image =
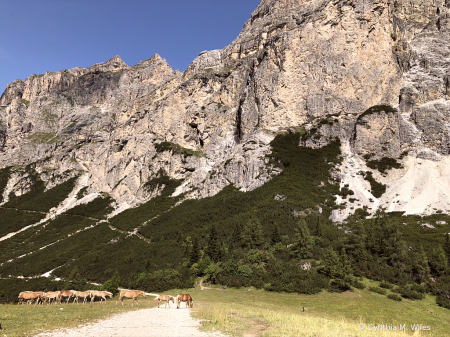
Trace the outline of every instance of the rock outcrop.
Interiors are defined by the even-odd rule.
[[[31,76],[24,81],[9,83],[0,100],[0,167],[37,162],[38,171],[53,170],[56,175],[71,169],[88,173],[87,185],[90,192],[107,192],[123,207],[132,207],[150,199],[151,193],[143,188],[144,183],[162,173],[185,181],[176,193],[186,193],[189,198],[212,196],[231,183],[245,190],[256,188],[279,172],[266,165],[265,155],[271,151],[269,144],[275,135],[292,127],[302,127],[306,130],[318,129],[315,135],[301,145],[320,147],[338,136],[348,147],[346,155],[361,163],[361,170],[369,170],[362,157],[369,154],[372,159],[398,158],[403,154],[432,161],[440,160],[450,154],[449,105],[449,5],[443,0],[262,0],[236,40],[222,50],[201,52],[184,73],[174,71],[159,54],[130,68],[119,56],[86,69],[78,68]],[[362,182],[357,187],[365,191],[360,205],[374,208],[368,182]],[[450,210],[450,199],[440,198],[441,209]],[[361,114],[376,106],[390,107],[374,109],[372,114]],[[393,193],[393,182],[387,189],[388,196]],[[402,179],[398,172],[389,180]],[[165,148],[167,142],[179,146]]]

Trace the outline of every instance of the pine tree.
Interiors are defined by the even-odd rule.
[[[448,266],[448,260],[444,250],[441,245],[438,245],[437,249],[433,250],[432,254],[430,256],[429,260],[429,264],[433,273],[437,275],[441,275],[447,270]]]
[[[116,271],[112,278],[108,280],[103,284],[102,289],[110,292],[113,293],[113,297],[114,296],[120,291],[118,290],[120,283],[120,277],[118,271]]]
[[[249,220],[245,226],[241,236],[242,240],[242,243],[244,247],[253,249],[262,246],[264,243],[264,232],[261,225],[258,220]]]
[[[229,246],[231,250],[236,249],[234,248],[239,247],[243,246],[242,237],[242,225],[240,224],[236,224],[231,235],[230,239]]]
[[[299,220],[299,227],[295,229],[296,232],[294,237],[295,241],[292,252],[293,252],[293,255],[302,258],[307,258],[311,254],[311,250],[313,246],[313,241],[311,236],[307,225],[304,219]]]
[[[413,268],[418,277],[420,282],[427,282],[429,279],[430,273],[430,269],[428,263],[428,259],[427,255],[422,246],[423,245],[420,245],[417,253],[415,259]]]
[[[405,261],[406,257],[406,252],[407,246],[405,241],[403,240],[401,232],[391,224],[388,224],[387,228],[385,228],[385,236],[383,239],[383,254],[388,260],[391,265],[395,265],[400,262]]]
[[[219,261],[220,257],[220,246],[218,240],[218,236],[215,225],[213,225],[209,236],[208,246],[206,250],[206,254],[210,257],[212,261],[217,262]]]
[[[197,237],[193,239],[193,244],[192,249],[190,253],[189,260],[190,258],[190,264],[192,265],[198,261],[200,257],[199,245]]]
[[[448,261],[450,264],[450,234],[449,232],[446,236],[446,240],[444,246],[444,250],[447,256]]]
[[[342,264],[343,268],[343,272],[344,276],[351,275],[352,273],[352,269],[350,261],[346,253],[346,252],[345,248],[342,248],[340,254],[340,261]]]
[[[322,224],[320,220],[320,217],[317,217],[317,220],[315,226],[314,235],[318,237],[321,237],[323,234]]]
[[[330,245],[325,251],[322,262],[323,264],[323,273],[331,278],[342,278],[344,275],[343,270],[343,266],[338,256],[334,250]]]
[[[387,226],[387,221],[386,216],[384,212],[379,209],[375,214],[372,227],[369,229],[367,237],[367,247],[371,252],[382,256],[384,252],[384,248],[383,240],[386,236],[385,234],[385,230]]]
[[[273,230],[271,236],[271,244],[272,246],[280,242],[281,242],[281,237],[279,232],[278,227],[277,225],[273,225]]]

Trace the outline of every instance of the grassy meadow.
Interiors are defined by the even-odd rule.
[[[420,301],[405,300],[398,302],[389,299],[385,296],[369,291],[368,289],[342,293],[331,293],[324,291],[316,295],[290,294],[268,292],[252,288],[228,289],[215,288],[202,291],[198,290],[190,291],[194,299],[195,305],[193,311],[193,316],[199,319],[208,320],[203,324],[205,330],[215,329],[234,336],[240,336],[249,331],[256,336],[408,336],[450,336],[450,310],[436,306],[435,297],[427,295],[425,299]],[[369,331],[369,324],[380,325],[395,325],[399,329],[400,324],[406,324],[408,332],[390,331]],[[432,332],[424,331],[411,331],[411,324],[421,324],[430,326]],[[377,282],[365,280],[366,285],[377,286]],[[364,332],[358,327],[362,324],[366,325]],[[305,306],[305,312],[301,311]]]
[[[450,310],[436,306],[435,297],[427,295],[424,300],[416,301],[404,299],[400,302],[391,300],[384,296],[367,289],[341,293],[332,293],[324,291],[316,295],[293,294],[269,292],[253,288],[225,289],[213,286],[204,290],[196,289],[171,290],[164,293],[174,296],[181,292],[191,294],[194,299],[194,307],[191,311],[193,317],[203,321],[203,330],[208,331],[218,330],[228,335],[237,336],[317,336],[450,336]],[[32,305],[0,305],[0,322],[4,329],[0,333],[0,337],[9,336],[30,336],[41,331],[78,326],[124,312],[138,309],[131,306],[131,300],[125,300],[125,306],[116,305],[115,299],[107,301],[106,306],[96,303],[92,305],[70,304],[38,306]],[[369,331],[369,324],[398,326],[406,324],[408,331]],[[149,295],[146,299],[139,299],[139,309],[157,307],[157,302]],[[411,324],[421,324],[430,326],[431,331],[411,331]],[[364,284],[368,287],[378,286],[378,282],[365,279]],[[362,323],[366,326],[364,332],[359,328]],[[185,304],[181,303],[181,308],[185,309]]]

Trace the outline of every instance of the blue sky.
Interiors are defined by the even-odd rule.
[[[116,55],[120,55],[125,62],[131,66],[152,56],[157,53],[167,60],[173,69],[184,71],[193,59],[203,50],[221,49],[231,43],[238,35],[253,11],[259,4],[261,0],[167,0],[163,1],[149,0],[0,0],[0,94],[8,83],[20,78],[23,80],[33,73],[40,74],[49,71],[53,72],[78,66],[88,67],[95,63],[103,62]]]

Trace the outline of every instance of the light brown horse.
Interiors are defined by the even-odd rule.
[[[59,303],[62,303],[63,298],[67,298],[66,303],[69,303],[69,301],[74,295],[72,290],[64,290],[60,291],[59,299]]]
[[[186,302],[186,307],[188,307],[192,308],[193,306],[193,300],[190,294],[179,294],[177,297],[177,308],[180,308],[180,302]]]
[[[80,292],[82,291],[75,291],[74,295],[74,299],[73,303],[77,302],[78,304],[78,298],[83,298],[83,306],[87,300],[87,297],[91,297],[92,296],[92,292],[90,291]]]
[[[133,306],[135,299],[138,306],[138,302],[137,297],[141,296],[145,298],[147,297],[143,291],[132,290],[128,290],[124,289],[122,291],[121,289],[120,295],[116,303],[117,306],[117,303],[120,299],[122,302],[122,306],[124,305],[123,302],[124,298],[133,298],[132,305]]]
[[[50,305],[51,304],[53,299],[53,303],[58,302],[60,297],[60,291],[55,291],[53,292],[48,292],[44,293],[44,299],[43,304],[48,301]]]
[[[94,302],[95,298],[98,297],[100,298],[100,305],[103,300],[104,300],[106,305],[106,297],[108,297],[113,298],[113,294],[111,292],[105,291],[92,291],[91,298],[91,303]]]
[[[160,302],[162,301],[166,301],[165,305],[165,309],[168,304],[170,309],[170,303],[168,302],[172,301],[174,304],[174,298],[172,296],[168,295],[160,295],[156,297],[155,300],[158,300],[158,309],[160,306]]]
[[[27,301],[27,304],[32,304],[33,301],[36,300],[36,304],[41,300],[43,299],[44,294],[43,292],[39,292],[25,291],[26,292],[21,292],[18,297],[19,299],[19,303],[17,304],[21,304],[24,302],[22,301]]]

